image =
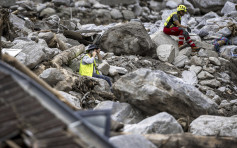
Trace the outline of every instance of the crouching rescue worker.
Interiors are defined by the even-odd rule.
[[[164,27],[163,32],[168,35],[170,35],[179,36],[179,40],[178,44],[179,48],[183,46],[184,42],[184,37],[186,41],[191,47],[193,52],[196,52],[200,50],[200,48],[198,47],[196,47],[195,43],[192,41],[188,33],[189,32],[191,32],[191,29],[189,27],[181,25],[181,18],[187,11],[186,6],[182,5],[180,5],[177,7],[177,11],[172,13],[167,19],[165,23],[164,22]],[[185,27],[188,31],[188,32],[185,30]]]
[[[86,49],[86,53],[88,53],[82,57],[80,64],[79,74],[83,76],[86,76],[98,78],[106,80],[110,86],[110,89],[112,85],[109,77],[105,76],[100,74],[97,68],[96,61],[97,60],[96,57],[97,55],[98,61],[99,62],[103,61],[102,60],[102,58],[100,54],[100,48],[98,46],[94,45],[88,45],[90,46]]]

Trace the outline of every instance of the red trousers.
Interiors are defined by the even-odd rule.
[[[177,27],[168,28],[164,27],[163,32],[168,35],[180,36],[179,37],[179,45],[183,45],[184,43],[184,37],[186,41],[191,47],[195,47],[196,46],[192,40],[191,39],[187,31],[186,32],[183,28]]]

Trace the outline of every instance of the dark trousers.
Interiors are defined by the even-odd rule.
[[[109,77],[108,76],[100,75],[99,75],[95,73],[94,72],[92,77],[103,79],[107,81],[111,88],[112,85]]]

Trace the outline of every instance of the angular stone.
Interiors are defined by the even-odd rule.
[[[114,92],[117,98],[121,101],[125,101],[135,106],[139,109],[148,114],[153,115],[159,113],[157,112],[165,111],[171,114],[176,117],[184,116],[197,117],[202,114],[206,114],[207,111],[211,114],[215,114],[217,111],[217,105],[211,100],[204,95],[196,88],[194,86],[188,85],[181,80],[181,79],[158,70],[154,71],[147,69],[139,69],[135,71],[125,75],[115,82],[113,86]],[[185,108],[185,110],[182,109]]]
[[[127,74],[128,72],[128,70],[122,67],[114,66],[110,66],[109,72],[112,76],[118,74],[116,73],[121,74]]]
[[[197,75],[202,69],[202,67],[200,66],[191,65],[189,69],[189,71],[194,71]]]
[[[185,62],[189,61],[188,57],[185,55],[180,55],[176,57],[175,58],[173,62],[173,64],[177,67],[181,67],[179,68],[184,67],[185,63]]]
[[[81,106],[80,101],[81,100],[76,97],[72,96],[72,95],[62,91],[59,91],[62,96],[73,106],[78,109],[82,109]]]
[[[194,56],[190,59],[190,63],[194,65],[201,66],[203,65],[203,61],[202,58],[195,56]]]
[[[102,74],[107,75],[108,75],[110,67],[110,65],[105,61],[103,61],[100,65],[99,63],[98,70],[102,72]]]
[[[53,86],[55,85],[60,81],[64,80],[65,78],[62,72],[56,68],[49,68],[45,70],[38,76],[45,81],[50,85]]]
[[[141,112],[131,106],[130,104],[126,103],[122,103],[110,101],[104,101],[100,103],[93,109],[96,110],[103,110],[107,109],[111,110],[111,116],[113,120],[124,123],[125,124],[132,124],[137,123],[144,119],[146,117],[142,115]]]
[[[108,52],[112,52],[116,55],[126,54],[131,55],[149,55],[154,56],[155,54],[155,50],[156,46],[152,41],[144,27],[141,23],[135,22],[131,22],[129,23],[128,23],[109,28],[103,35],[100,41],[100,46],[103,51]]]
[[[167,62],[172,63],[175,57],[175,49],[173,45],[168,44],[165,44],[161,45],[156,49],[157,55],[160,60],[164,62]]]
[[[221,84],[218,80],[214,79],[210,80],[204,80],[199,82],[199,84],[207,86],[214,88],[216,88],[220,86],[221,86]]]
[[[224,136],[233,137],[237,137],[237,127],[236,125],[237,121],[237,117],[227,117],[215,116],[207,115],[203,115],[192,121],[192,123],[190,125],[190,131],[192,134],[206,136]]]
[[[27,42],[29,41],[18,41],[17,44],[12,47],[13,49],[17,48],[15,49],[24,49],[20,52],[26,54],[26,59],[25,59],[23,64],[30,68],[34,68],[36,66],[44,60],[46,59],[46,54],[44,52],[45,46],[43,46],[40,44],[38,44],[33,41]],[[19,53],[16,57],[18,59],[20,57]]]
[[[202,71],[198,74],[197,78],[198,76],[198,79],[202,80],[206,79],[210,79],[214,78],[214,76],[206,71]]]
[[[182,74],[182,79],[183,79],[185,83],[192,85],[194,85],[198,83],[197,76],[195,72],[193,71],[183,71]]]
[[[164,44],[169,44],[174,46],[175,48],[175,56],[177,56],[179,52],[178,48],[178,44],[175,40],[170,37],[172,36],[167,35],[162,31],[157,31],[157,32],[151,35],[151,39],[154,41],[157,46],[157,47]]]
[[[214,57],[209,57],[210,64],[211,63],[215,65],[220,66],[221,64],[220,60],[218,58]]]
[[[163,113],[160,113],[151,117],[149,117],[136,124],[132,125],[125,125],[124,130],[124,132],[128,133],[139,134],[170,134],[183,133],[183,130],[180,124],[176,121],[174,117],[169,114],[165,112],[161,112]]]
[[[0,5],[4,7],[9,7],[15,5],[16,1],[17,0],[0,0]]]
[[[113,19],[122,19],[123,17],[122,13],[118,10],[116,9],[112,9],[111,12],[110,12]]]

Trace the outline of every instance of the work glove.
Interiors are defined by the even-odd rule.
[[[187,30],[190,34],[191,33],[191,29],[188,27],[187,26]]]

